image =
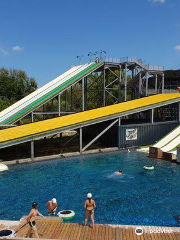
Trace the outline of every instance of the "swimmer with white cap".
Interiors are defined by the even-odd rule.
[[[53,199],[47,202],[47,208],[48,214],[49,216],[54,215],[55,216],[57,208],[58,208],[57,200],[54,198]]]

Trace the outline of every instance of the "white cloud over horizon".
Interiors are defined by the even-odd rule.
[[[24,47],[21,47],[17,45],[17,46],[12,47],[13,51],[23,51],[24,49]]]
[[[180,51],[180,45],[179,45],[175,47],[175,51],[176,50]]]
[[[165,3],[166,0],[150,0],[150,1],[155,3],[155,2],[159,3],[157,2],[161,3]]]

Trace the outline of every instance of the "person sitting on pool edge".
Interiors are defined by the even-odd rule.
[[[57,208],[58,208],[57,200],[54,198],[53,199],[47,202],[47,209],[49,217],[50,215],[54,215],[55,216]]]
[[[96,206],[95,202],[92,198],[92,194],[90,193],[88,193],[87,196],[88,199],[85,201],[84,207],[86,210],[85,222],[84,225],[87,226],[87,222],[89,217],[91,217],[92,225],[93,230],[94,228],[95,223],[94,220],[94,208],[96,208]]]
[[[123,175],[122,170],[118,170],[120,171],[114,173],[117,175],[122,175],[122,173]]]
[[[36,226],[35,227],[36,223],[36,219],[37,215],[38,215],[45,219],[45,217],[39,212],[37,208],[38,204],[39,203],[33,202],[32,205],[32,209],[29,214],[27,218],[27,222],[28,222],[30,227],[27,234],[27,238],[30,238],[31,232],[33,230],[36,237],[37,238],[39,239],[39,237]]]

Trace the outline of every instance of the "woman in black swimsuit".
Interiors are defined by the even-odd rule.
[[[92,225],[93,230],[94,228],[94,208],[96,208],[96,206],[95,202],[92,198],[92,194],[90,193],[88,193],[87,196],[88,199],[85,201],[84,208],[86,209],[85,224],[84,223],[85,227],[87,224],[88,218],[91,217]]]

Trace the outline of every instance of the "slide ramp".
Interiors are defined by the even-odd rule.
[[[19,144],[23,142],[27,142],[37,138],[47,136],[53,134],[59,133],[66,130],[71,130],[76,129],[97,123],[109,120],[117,119],[120,117],[126,116],[135,113],[151,109],[156,107],[175,103],[180,101],[180,93],[174,94],[161,94],[143,98],[133,100],[117,104],[99,108],[74,114],[59,117],[42,121],[32,123],[10,128],[8,129],[0,130],[0,148],[6,147]]]
[[[154,145],[152,146],[158,148],[159,148],[164,152],[169,152],[176,148],[180,143],[180,126],[177,127],[163,138]]]
[[[0,113],[0,125],[6,125],[11,124],[17,121],[23,117],[27,115],[35,109],[37,108],[50,99],[56,96],[64,90],[79,80],[83,77],[94,71],[97,68],[104,64],[105,63],[86,63],[88,64],[76,66],[70,69],[61,75],[45,85],[14,104],[1,112]]]

